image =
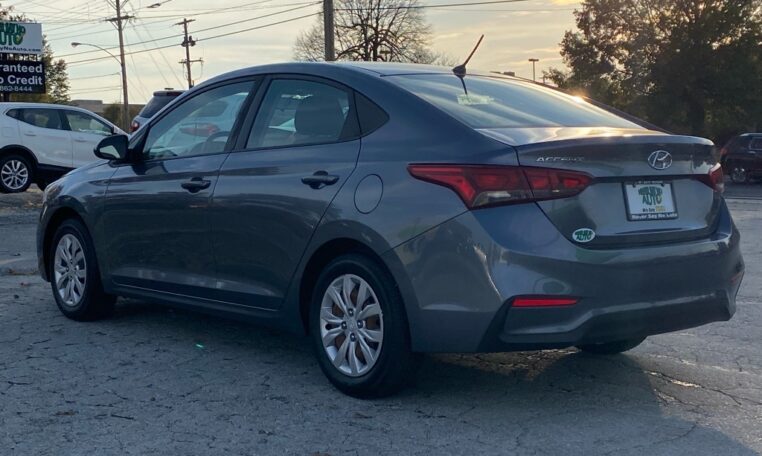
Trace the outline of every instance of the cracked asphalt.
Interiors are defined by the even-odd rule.
[[[21,195],[0,195],[0,454],[5,455],[313,455],[438,454],[731,455],[746,455],[762,453],[762,251],[762,201],[734,199],[728,202],[742,233],[747,272],[738,300],[738,312],[731,321],[654,337],[625,355],[596,357],[569,350],[480,355],[423,356],[415,386],[392,398],[365,402],[341,395],[324,379],[304,339],[246,324],[165,308],[146,301],[121,300],[114,319],[92,323],[73,323],[58,313],[49,288],[35,273],[34,238],[40,192]]]

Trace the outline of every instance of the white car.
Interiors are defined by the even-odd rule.
[[[109,121],[87,110],[71,106],[39,103],[0,103],[0,192],[5,193],[23,192],[34,182],[41,188],[69,171],[99,159],[93,154],[93,150],[103,137],[124,132]]]

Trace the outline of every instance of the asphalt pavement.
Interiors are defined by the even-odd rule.
[[[625,355],[596,357],[572,349],[484,355],[439,355],[422,357],[415,386],[394,397],[371,401],[354,400],[334,390],[320,372],[305,339],[247,324],[167,308],[148,302],[121,299],[113,319],[91,323],[67,321],[56,309],[49,286],[35,274],[34,239],[40,192],[0,196],[0,454],[17,455],[314,455],[439,454],[688,455],[749,455],[762,453],[762,242],[762,191],[756,200],[754,187],[745,193],[728,185],[729,205],[741,232],[747,271],[738,299],[738,311],[731,321],[654,337]]]

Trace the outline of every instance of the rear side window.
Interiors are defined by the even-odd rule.
[[[390,75],[390,80],[427,101],[473,128],[530,127],[585,127],[642,128],[638,125],[588,103],[579,97],[575,97],[532,83],[508,79],[474,76],[468,76],[462,79],[450,74]]]
[[[247,142],[247,148],[262,148],[332,143],[357,137],[357,120],[352,108],[350,92],[330,85],[312,81],[300,80],[278,79],[271,83],[264,98]]]
[[[31,125],[42,128],[64,130],[60,114],[56,109],[32,108],[30,109],[24,109],[20,111],[20,116],[19,120]]]
[[[6,112],[7,117],[8,116],[15,119],[20,119],[21,113],[20,115],[20,110],[16,109],[12,109]]]
[[[762,137],[756,137],[752,139],[750,144],[749,149],[754,150],[762,150]]]
[[[152,97],[139,113],[139,117],[149,118],[153,116],[177,96],[163,95],[158,95]]]
[[[355,101],[362,135],[366,135],[376,130],[386,123],[389,119],[388,115],[381,108],[364,96],[356,92],[355,97]]]

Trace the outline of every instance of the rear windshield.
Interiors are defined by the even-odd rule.
[[[466,76],[463,80],[453,75],[443,74],[392,75],[389,78],[411,92],[450,114],[473,128],[526,127],[589,127],[642,128],[636,124],[590,104],[578,97],[571,96],[533,83],[507,79],[475,76]]]
[[[154,115],[171,101],[178,96],[176,95],[155,95],[142,109],[139,114],[140,117],[149,118]]]

